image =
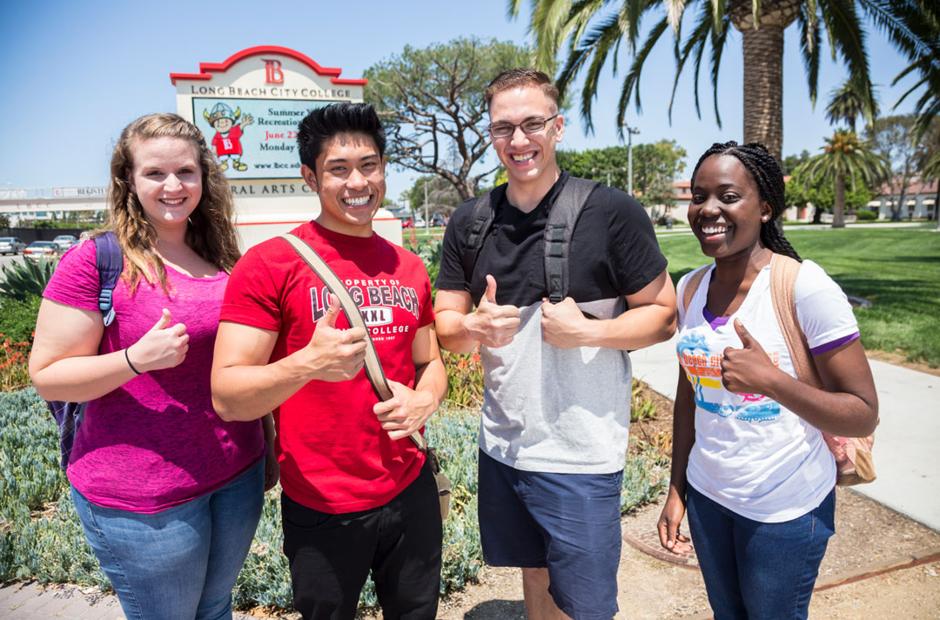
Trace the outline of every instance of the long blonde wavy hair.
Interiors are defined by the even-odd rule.
[[[133,172],[133,151],[135,143],[153,138],[170,137],[183,139],[191,143],[197,152],[202,175],[202,194],[200,202],[190,217],[185,236],[186,244],[205,260],[229,273],[240,255],[233,220],[233,202],[229,185],[199,130],[191,123],[176,114],[156,113],[140,117],[125,127],[114,149],[111,161],[111,178],[108,190],[109,216],[108,229],[114,231],[126,259],[125,269],[122,275],[134,293],[142,277],[151,285],[159,282],[164,290],[169,292],[164,262],[156,251],[157,233],[145,214],[131,183]]]

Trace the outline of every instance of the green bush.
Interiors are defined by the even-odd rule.
[[[33,338],[33,333],[41,298],[31,294],[26,299],[20,300],[7,297],[0,297],[0,392],[22,389],[30,384],[27,364]]]
[[[10,297],[0,297],[0,334],[16,342],[23,342],[32,343],[35,326],[39,308],[42,298],[38,295],[29,295],[23,299],[17,299]]]
[[[878,219],[878,212],[866,209],[863,209],[856,212],[856,216],[858,221],[874,221]]]
[[[17,392],[0,395],[0,468],[0,581],[34,579],[40,582],[65,582],[109,588],[107,581],[86,542],[69,496],[67,481],[58,466],[57,429],[44,404],[31,388]],[[453,484],[452,510],[444,526],[443,565],[441,587],[442,596],[460,590],[476,580],[483,564],[477,524],[477,435],[480,417],[476,410],[445,405],[428,426],[428,441],[438,452],[445,472]],[[240,610],[260,606],[278,609],[290,609],[291,591],[288,564],[283,554],[278,491],[267,493],[260,525],[233,594],[235,604]],[[668,465],[648,452],[627,461],[624,475],[622,508],[625,513],[661,494],[668,477]],[[374,584],[367,582],[360,601],[363,609],[377,606]]]
[[[3,274],[0,278],[0,295],[19,300],[23,300],[31,296],[40,296],[53,273],[57,264],[57,259],[42,259],[37,262],[25,259],[18,261],[14,261],[3,266],[0,270]]]

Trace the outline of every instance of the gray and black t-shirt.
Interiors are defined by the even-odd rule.
[[[569,176],[564,172],[540,204],[528,214],[518,210],[506,200],[505,185],[493,191],[494,220],[469,278],[464,274],[463,257],[475,199],[463,203],[451,218],[445,234],[440,272],[436,281],[437,289],[468,291],[476,304],[485,290],[485,275],[492,274],[497,282],[497,303],[519,306],[522,324],[512,343],[496,349],[481,347],[485,381],[483,416],[480,435],[481,449],[494,459],[521,470],[572,473],[610,473],[622,469],[629,424],[630,359],[625,351],[592,347],[561,350],[542,341],[540,324],[542,300],[546,295],[542,236],[548,213]],[[664,270],[667,262],[659,250],[649,218],[638,202],[619,190],[599,185],[591,194],[578,219],[569,248],[569,295],[579,304],[619,298],[640,291]]]

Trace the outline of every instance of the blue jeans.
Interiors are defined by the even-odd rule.
[[[687,510],[694,547],[703,575],[710,605],[716,620],[735,619],[805,619],[820,565],[830,537],[834,534],[835,490],[831,492],[818,507],[795,519],[779,523],[764,523],[745,518],[707,498],[689,485],[687,489]]]
[[[231,592],[248,551],[261,513],[263,501],[264,458],[217,491],[154,514],[143,514],[93,505],[73,487],[71,495],[88,541],[117,594],[128,620],[175,620],[232,618]]]

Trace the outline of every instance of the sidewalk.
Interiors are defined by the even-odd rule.
[[[852,489],[935,530],[940,530],[940,454],[936,444],[940,439],[940,416],[937,411],[940,400],[940,377],[870,359],[879,399],[880,424],[876,432],[874,455],[878,478],[874,483],[857,486]],[[645,382],[658,392],[674,400],[678,371],[674,339],[631,354],[634,377]]]
[[[84,589],[73,585],[54,585],[47,588],[31,583],[14,583],[0,587],[0,619],[8,620],[49,620],[53,619],[74,620],[124,620],[125,617],[115,596],[96,593],[88,595]],[[234,620],[257,620],[244,614],[234,613]]]

